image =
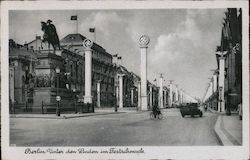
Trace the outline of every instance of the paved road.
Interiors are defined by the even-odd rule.
[[[213,129],[215,123],[218,115],[206,112],[203,117],[192,118],[190,117],[182,118],[178,109],[169,109],[163,111],[164,116],[164,120],[149,120],[149,112],[141,112],[106,115],[68,119],[62,119],[10,118],[10,144],[14,144],[17,146],[112,146],[120,146],[124,145],[133,146],[138,146],[142,145],[149,146],[165,146],[208,145],[219,145]]]

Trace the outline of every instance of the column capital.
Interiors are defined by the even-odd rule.
[[[124,74],[118,74],[117,73],[118,77],[122,77],[126,75]]]
[[[97,80],[97,83],[99,83],[103,80]]]

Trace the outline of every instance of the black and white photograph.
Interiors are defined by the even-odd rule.
[[[1,103],[2,143],[3,159],[126,159],[187,159],[249,159],[249,48],[248,31],[249,27],[248,2],[244,1],[216,2],[188,2],[171,3],[162,2],[55,2],[50,4],[43,2],[32,3],[28,2],[16,3],[8,2],[2,4],[1,21]]]

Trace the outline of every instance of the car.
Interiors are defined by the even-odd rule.
[[[180,108],[180,110],[182,117],[186,117],[184,116],[189,115],[192,117],[196,116],[194,115],[199,115],[201,118],[203,115],[202,111],[198,108],[198,104],[192,103],[194,104],[190,104],[186,106]]]

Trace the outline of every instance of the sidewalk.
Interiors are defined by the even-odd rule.
[[[243,121],[239,120],[239,117],[237,113],[232,113],[231,116],[227,116],[227,115],[220,113],[216,113],[219,114],[218,118],[214,127],[215,132],[218,139],[222,145],[242,145],[242,122]],[[215,113],[217,112],[212,112]]]
[[[21,114],[10,114],[10,118],[36,118],[53,119],[65,119],[74,118],[85,117],[94,116],[103,115],[114,114],[131,113],[142,113],[147,111],[138,111],[137,108],[133,107],[128,107],[120,109],[118,108],[116,113],[114,109],[115,108],[108,108],[104,107],[102,108],[95,108],[95,112],[93,113],[62,113],[59,117],[54,114],[35,114],[31,113]]]
[[[78,113],[76,114],[72,113],[64,114],[64,113],[59,116],[57,116],[54,114],[12,114],[11,113],[10,118],[35,118],[52,119],[63,119],[76,118],[83,117],[96,116],[100,115],[117,114],[121,114],[126,112],[119,112],[121,111],[116,112],[112,111],[114,112],[106,111],[108,112],[104,112],[96,111],[98,112],[90,113]]]

